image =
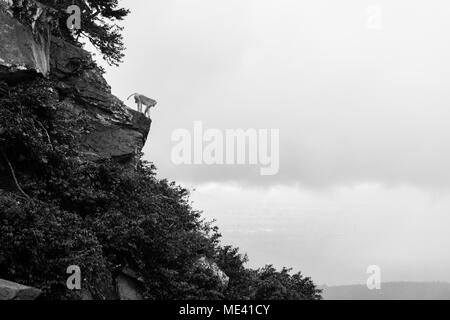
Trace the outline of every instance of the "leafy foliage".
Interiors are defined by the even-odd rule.
[[[226,246],[218,249],[218,262],[222,269],[230,278],[230,282],[224,294],[226,299],[233,300],[321,300],[321,291],[317,289],[315,285],[311,279],[303,277],[301,273],[291,275],[291,269],[284,268],[278,272],[273,266],[269,265],[258,270],[253,270],[245,268],[247,257],[240,254],[238,249],[230,246]]]
[[[75,214],[63,211],[45,203],[24,201],[4,192],[0,192],[0,241],[2,245],[0,249],[0,275],[14,280],[20,283],[30,283],[44,290],[46,298],[80,299],[80,293],[65,290],[66,268],[71,265],[78,265],[84,272],[84,286],[92,293],[95,298],[102,299],[107,298],[108,292],[112,292],[112,284],[111,275],[107,268],[107,263],[103,255],[102,248],[96,237],[86,226],[86,222]],[[104,289],[103,293],[100,288]]]
[[[279,272],[272,266],[270,265],[257,271],[258,280],[257,283],[257,288],[255,292],[254,299],[259,300],[313,300],[320,299],[320,292],[315,286],[311,279],[303,277],[301,273],[297,273],[293,275],[290,274],[291,269],[284,268]]]

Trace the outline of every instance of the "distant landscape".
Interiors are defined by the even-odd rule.
[[[366,285],[329,286],[323,286],[319,287],[324,291],[322,295],[325,300],[450,300],[450,283],[440,282],[431,282],[427,283],[413,282],[390,282],[388,283],[383,283],[380,290],[368,290]]]

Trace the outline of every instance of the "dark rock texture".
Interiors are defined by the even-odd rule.
[[[35,16],[35,23],[31,26],[26,26],[21,23],[12,16],[5,4],[0,7],[0,79],[12,83],[16,83],[31,78],[37,74],[48,75],[50,71],[49,50],[50,52],[50,25],[44,9],[36,8],[40,13]],[[40,26],[39,31],[36,25]]]
[[[103,160],[111,158],[127,161],[132,159],[143,148],[152,122],[142,114],[126,107],[124,103],[111,93],[111,89],[103,77],[101,71],[93,62],[90,55],[83,49],[53,37],[51,48],[51,77],[56,81],[60,99],[60,109],[68,119],[76,117],[82,114],[87,120],[87,126],[80,145],[88,160]]]
[[[54,86],[47,89],[57,92],[55,100],[55,112],[60,112],[68,120],[73,119],[82,115],[86,124],[84,128],[80,128],[82,135],[80,143],[80,149],[86,161],[100,161],[110,159],[115,159],[125,162],[132,162],[143,147],[150,129],[151,121],[142,114],[126,107],[124,103],[111,93],[111,89],[103,77],[101,69],[97,67],[89,53],[76,45],[54,37],[50,37],[51,22],[46,7],[37,4],[38,12],[35,23],[31,26],[24,25],[12,16],[11,12],[4,5],[0,7],[0,71],[0,95],[5,95],[9,89],[6,85],[13,85],[39,77],[44,77],[54,81]]]
[[[19,284],[4,280],[0,279],[0,300],[34,300],[36,299],[41,295],[42,291],[35,288],[24,286]]]
[[[115,279],[117,293],[120,300],[143,300],[143,281],[142,277],[137,274],[134,270],[128,268],[124,268],[117,276]]]

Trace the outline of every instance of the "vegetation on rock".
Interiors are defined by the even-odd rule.
[[[8,88],[0,97],[0,212],[0,277],[42,289],[44,299],[81,299],[82,292],[66,290],[67,266],[76,265],[81,267],[83,280],[82,287],[97,299],[115,299],[113,279],[123,268],[131,268],[143,277],[145,299],[320,299],[320,292],[311,280],[299,273],[292,275],[288,269],[277,271],[271,265],[257,271],[245,267],[247,257],[240,254],[237,248],[222,245],[218,228],[203,219],[201,213],[190,206],[188,190],[168,181],[155,178],[156,168],[150,163],[140,160],[134,165],[119,163],[112,160],[90,161],[79,150],[80,135],[87,127],[82,113],[70,120],[58,108],[64,94],[56,80],[36,78]],[[117,7],[117,0],[103,1],[79,1],[80,5],[87,4],[83,12],[91,21],[84,30],[107,58],[118,63],[121,53],[121,35],[109,25],[100,21],[99,17],[122,19],[128,11]],[[203,256],[214,262],[231,278],[226,288],[209,269],[200,268],[196,262]],[[74,1],[57,1],[61,8]],[[48,1],[48,5],[54,5],[55,1]]]

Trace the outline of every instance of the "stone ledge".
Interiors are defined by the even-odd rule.
[[[41,295],[42,291],[35,288],[22,285],[12,282],[5,280],[0,279],[0,300],[35,300]]]

